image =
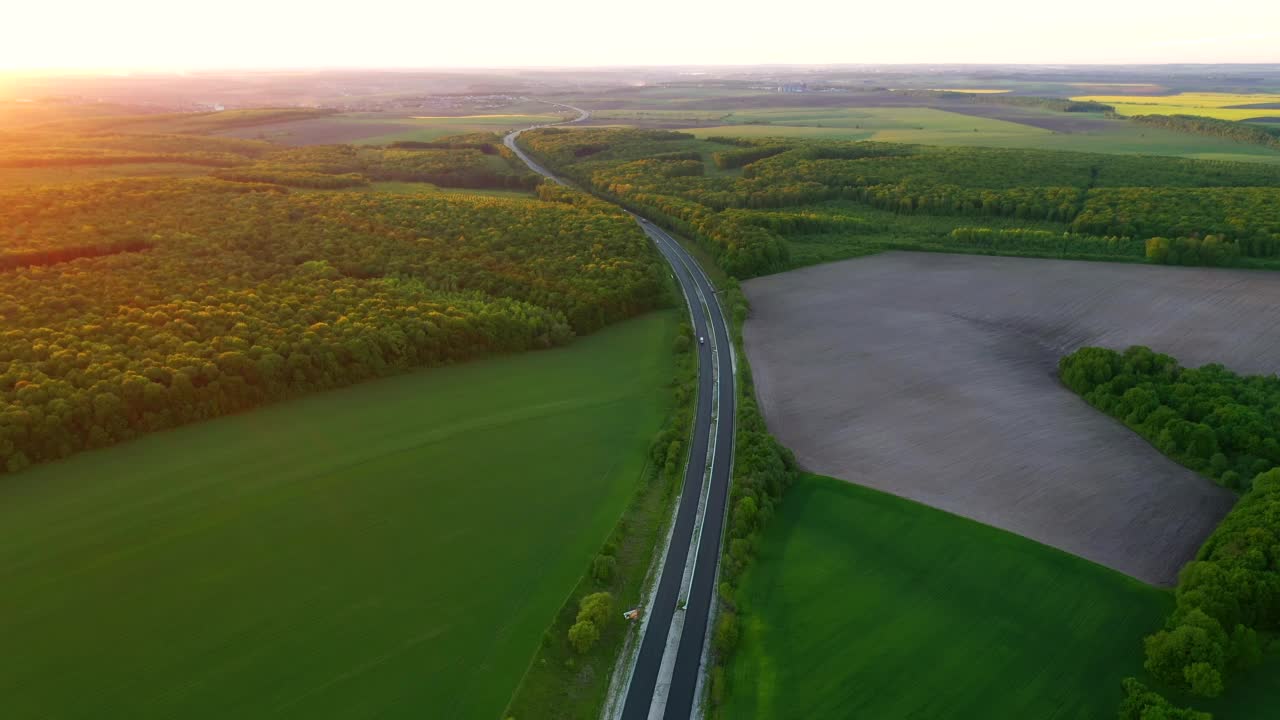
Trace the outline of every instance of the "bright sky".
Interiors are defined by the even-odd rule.
[[[644,0],[636,3],[601,0],[476,0],[223,0],[197,3],[178,0],[11,0],[0,13],[0,71],[43,69],[153,70],[328,67],[563,66],[784,63],[1085,63],[1280,62],[1280,0],[1073,0],[1067,3],[1038,0],[791,0]]]

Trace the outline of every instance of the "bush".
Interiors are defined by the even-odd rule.
[[[591,573],[592,578],[599,584],[603,585],[608,583],[612,577],[617,563],[615,556],[604,554],[598,554],[594,559],[592,564]]]
[[[713,640],[713,648],[718,657],[726,657],[731,654],[736,647],[738,640],[738,623],[736,614],[728,611],[722,611],[717,620]]]

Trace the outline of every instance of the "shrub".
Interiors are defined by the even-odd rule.
[[[591,574],[594,580],[600,584],[607,584],[612,578],[616,565],[616,559],[613,555],[599,554],[594,559],[592,565]]]

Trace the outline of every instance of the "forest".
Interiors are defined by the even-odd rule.
[[[741,279],[791,268],[795,236],[819,233],[856,238],[867,214],[836,205],[846,203],[903,217],[922,216],[964,219],[941,234],[891,244],[924,249],[1202,265],[1280,266],[1280,169],[1269,165],[1150,156],[973,147],[937,147],[882,143],[760,138],[695,138],[679,132],[608,128],[570,130],[551,128],[526,133],[520,141],[540,159],[596,192],[699,241],[729,273]],[[705,156],[701,163],[689,158],[695,149]]]
[[[451,177],[463,183],[482,164],[507,160],[478,148],[362,149],[328,147],[272,151],[237,139],[238,171],[264,173],[241,178],[129,179],[0,195],[0,315],[5,341],[0,348],[0,470],[12,471],[146,433],[411,368],[451,363],[495,353],[550,347],[668,302],[660,259],[634,221],[608,204],[562,188],[530,199],[434,194],[299,192],[257,181],[278,173],[341,179],[355,170],[376,176]],[[528,185],[524,175],[486,170],[491,178]],[[192,138],[193,148],[222,145],[220,139]],[[147,141],[123,137],[106,143],[118,148]],[[178,154],[189,149],[173,139]]]
[[[1190,115],[1138,115],[1130,118],[1133,123],[1193,134],[1227,138],[1244,143],[1280,148],[1280,129],[1267,127],[1263,125],[1245,122]]]
[[[1216,364],[1192,369],[1180,367],[1174,358],[1135,345],[1122,353],[1102,348],[1084,347],[1059,361],[1062,382],[1096,408],[1125,423],[1168,456],[1244,494],[1179,575],[1175,609],[1163,629],[1145,639],[1146,669],[1166,687],[1209,698],[1222,694],[1231,675],[1261,663],[1263,652],[1260,637],[1280,630],[1280,492],[1280,379],[1275,376],[1240,376]]]
[[[1196,368],[1181,368],[1172,357],[1136,345],[1122,353],[1102,348],[1083,348],[1063,358],[1058,365],[1063,382],[1096,408],[1120,420],[1170,457],[1232,489],[1247,490],[1253,477],[1280,465],[1280,378],[1273,376],[1240,376],[1217,364]]]

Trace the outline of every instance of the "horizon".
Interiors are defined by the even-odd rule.
[[[26,6],[12,12],[11,26],[29,31],[11,36],[0,50],[0,73],[230,71],[317,68],[369,69],[386,68],[495,69],[798,65],[1081,65],[1268,64],[1280,61],[1280,5],[1248,1],[1249,27],[1273,30],[1242,30],[1237,18],[1185,1],[1158,4],[1147,0],[1119,7],[1104,0],[1083,0],[1068,16],[1049,9],[1028,9],[1014,0],[985,0],[976,6],[959,7],[933,0],[921,6],[850,9],[826,0],[785,8],[755,0],[724,9],[715,5],[685,6],[673,0],[657,0],[639,14],[604,12],[587,0],[569,0],[547,13],[507,0],[486,8],[487,13],[512,21],[478,23],[468,7],[402,7],[387,0],[371,0],[358,15],[286,1],[266,7],[245,0],[229,0],[217,13],[200,18],[198,35],[172,7],[157,0],[129,0],[109,6],[75,0],[69,6]]]

